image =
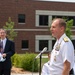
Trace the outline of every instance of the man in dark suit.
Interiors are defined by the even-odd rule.
[[[6,38],[7,34],[6,36],[6,30],[2,29],[0,29],[0,39],[1,37],[0,41],[3,43],[2,48],[0,51],[1,51],[0,54],[2,55],[3,59],[6,59],[4,61],[0,61],[0,75],[11,75],[11,56],[14,55],[15,51],[15,46],[14,42]]]

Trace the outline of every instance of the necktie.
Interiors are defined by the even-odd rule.
[[[1,41],[0,44],[0,52],[3,53],[3,41]]]

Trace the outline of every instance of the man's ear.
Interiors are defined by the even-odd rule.
[[[64,31],[64,27],[62,25],[61,30],[62,31]]]

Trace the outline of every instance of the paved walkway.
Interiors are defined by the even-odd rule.
[[[29,73],[25,74],[13,74],[15,73],[11,74],[12,75],[39,75],[39,73],[31,73],[27,74]]]

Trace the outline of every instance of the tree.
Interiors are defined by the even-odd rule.
[[[11,40],[15,40],[13,39],[17,36],[17,32],[15,32],[14,27],[14,22],[12,22],[10,16],[8,20],[9,21],[7,21],[5,26],[2,27],[7,30],[7,37]]]
[[[67,25],[66,30],[66,34],[70,39],[72,34],[71,29],[73,25],[73,19],[70,20],[66,22]]]

